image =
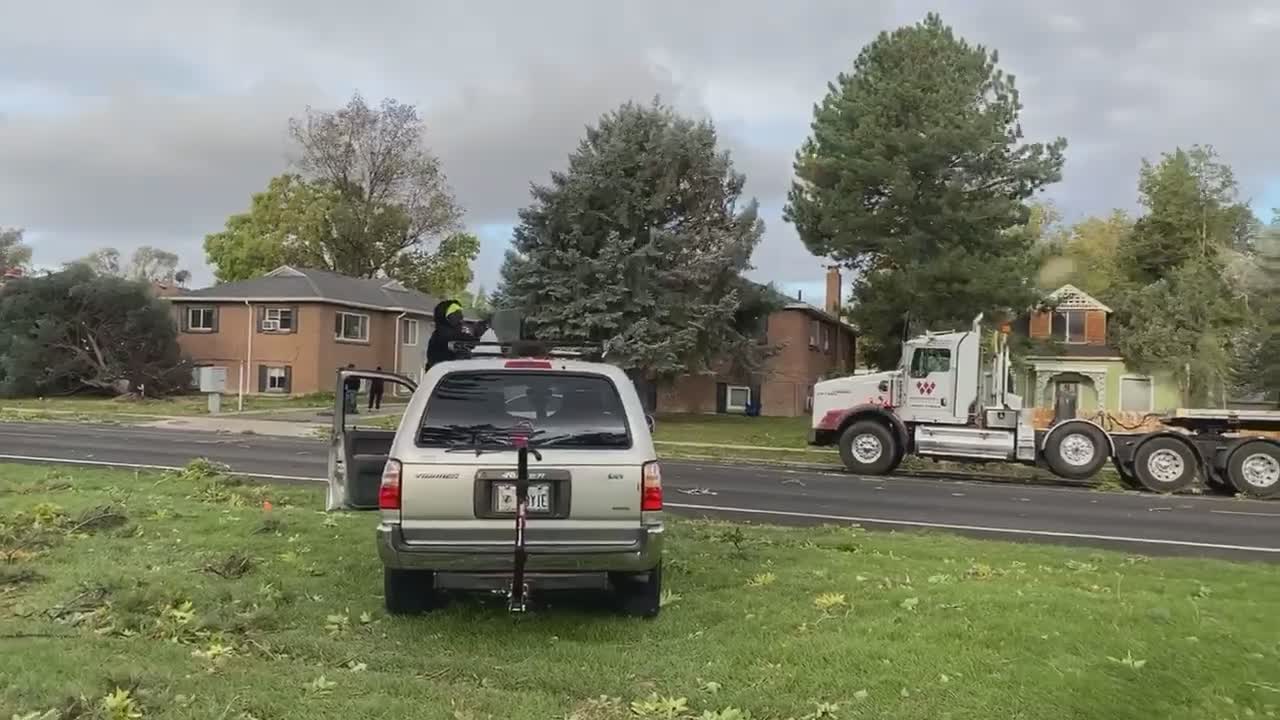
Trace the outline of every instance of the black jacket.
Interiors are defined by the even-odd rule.
[[[463,327],[456,328],[449,324],[444,314],[447,307],[457,302],[453,300],[445,300],[436,305],[433,312],[435,327],[429,339],[427,349],[427,369],[438,363],[457,359],[461,356],[448,346],[450,342],[465,341],[476,339]]]

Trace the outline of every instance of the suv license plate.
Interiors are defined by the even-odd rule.
[[[496,483],[493,488],[494,508],[495,512],[504,513],[515,513],[517,504],[515,483]],[[550,485],[546,483],[530,483],[528,494],[528,504],[527,508],[529,512],[545,513],[550,511]]]

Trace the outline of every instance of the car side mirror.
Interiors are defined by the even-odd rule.
[[[881,392],[889,392],[889,385],[888,381],[881,381],[878,386],[878,390]]]
[[[647,427],[651,433],[655,431],[656,421],[653,415],[646,414],[645,418]]]

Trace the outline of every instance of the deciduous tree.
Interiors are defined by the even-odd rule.
[[[425,145],[425,126],[414,106],[388,98],[377,108],[371,108],[358,93],[343,108],[332,112],[308,109],[304,117],[290,120],[290,131],[298,150],[297,164],[307,179],[336,190],[340,199],[336,232],[326,243],[334,271],[359,277],[371,277],[400,261],[405,253],[421,256],[433,250],[433,246],[459,230],[462,213],[452,194],[438,160]]]
[[[851,317],[861,330],[871,359],[882,366],[896,363],[906,317],[915,329],[967,325],[975,313],[1025,307],[1034,300],[1035,262],[1027,233],[1011,231],[1028,222],[1028,198],[1060,177],[1066,141],[1060,138],[1048,144],[1024,143],[1019,117],[1022,107],[1013,77],[999,70],[997,53],[959,38],[934,13],[920,23],[882,34],[862,50],[850,72],[840,74],[814,112],[811,135],[796,154],[795,177],[785,214],[812,253],[830,257],[856,270]]]
[[[1109,326],[1112,339],[1131,366],[1146,371],[1161,369],[1174,372],[1182,381],[1185,400],[1194,405],[1215,405],[1222,402],[1236,381],[1241,346],[1247,342],[1250,326],[1246,291],[1227,279],[1227,253],[1251,246],[1254,222],[1241,219],[1249,209],[1237,201],[1235,180],[1229,167],[1217,159],[1211,148],[1197,146],[1189,150],[1178,149],[1154,163],[1143,161],[1138,188],[1146,213],[1135,221],[1133,231],[1117,252],[1116,311]]]
[[[150,246],[141,246],[134,251],[128,264],[122,264],[119,249],[109,247],[98,249],[81,259],[67,265],[82,265],[101,275],[122,277],[143,282],[174,282],[179,272],[188,272],[176,269],[180,259],[177,254]]]
[[[296,145],[298,173],[273,178],[265,192],[255,194],[249,211],[229,218],[223,231],[206,236],[204,249],[219,281],[236,281],[258,276],[284,263],[319,268],[357,277],[391,276],[422,291],[443,296],[457,293],[471,281],[471,263],[478,253],[478,239],[460,230],[462,212],[454,200],[439,163],[425,146],[425,128],[414,107],[389,99],[372,109],[357,93],[346,106],[336,111],[308,110],[303,118],[290,120],[290,131]]]
[[[1106,217],[1089,217],[1074,224],[1053,241],[1051,249],[1042,263],[1039,283],[1042,290],[1050,291],[1069,283],[1104,302],[1114,302],[1122,280],[1119,254],[1123,244],[1127,242],[1133,230],[1134,222],[1124,210],[1116,210]]]
[[[18,228],[6,228],[0,227],[0,278],[14,270],[25,270],[30,262],[32,254],[31,248],[23,243],[23,230]]]

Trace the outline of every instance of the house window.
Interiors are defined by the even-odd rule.
[[[335,339],[356,342],[367,342],[369,338],[369,315],[344,312],[338,312],[335,318]]]
[[[817,348],[819,344],[820,323],[816,320],[812,320],[810,323],[809,338],[809,344],[811,348]]]
[[[1154,390],[1152,381],[1149,377],[1133,376],[1125,376],[1120,379],[1120,408],[1123,412],[1146,413],[1151,412],[1154,406],[1153,397]]]
[[[831,336],[832,332],[831,328],[825,325],[821,325],[822,350],[825,352],[830,352]]]
[[[187,307],[187,330],[193,332],[216,332],[217,313],[216,308],[211,306]]]
[[[729,386],[727,390],[725,407],[727,412],[745,412],[751,401],[751,388],[744,386]]]
[[[401,335],[402,343],[407,346],[416,346],[419,341],[419,322],[415,319],[404,318],[401,322]]]
[[[1086,339],[1085,329],[1086,321],[1086,312],[1081,310],[1055,311],[1052,318],[1052,327],[1051,338],[1057,341],[1068,343],[1084,343]]]
[[[294,312],[292,308],[286,307],[269,307],[264,309],[261,321],[260,330],[264,332],[292,332],[294,328]]]
[[[290,366],[274,366],[258,365],[258,392],[276,394],[287,394],[291,392],[291,382],[292,374]]]
[[[916,350],[912,357],[910,372],[911,378],[924,378],[934,372],[950,372],[950,365],[951,353],[949,349],[941,348],[921,348]]]
[[[285,368],[279,367],[267,368],[267,381],[266,392],[284,393],[288,392],[288,375]]]

